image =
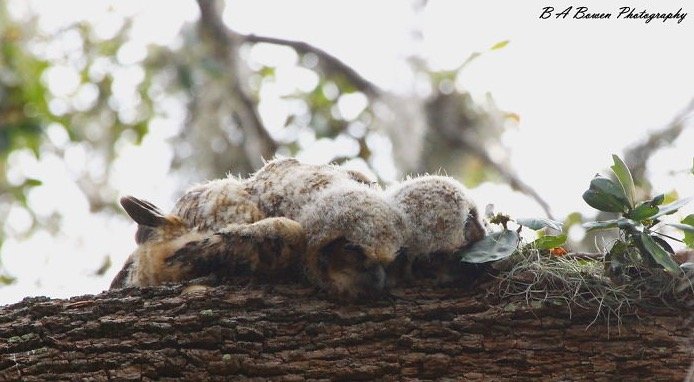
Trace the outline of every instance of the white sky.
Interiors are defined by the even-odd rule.
[[[552,2],[431,0],[424,14],[415,13],[406,1],[235,0],[223,17],[238,31],[307,41],[333,53],[385,89],[404,94],[415,88],[404,58],[415,53],[426,58],[433,69],[453,69],[475,51],[484,51],[501,40],[512,41],[505,49],[487,53],[466,68],[457,85],[480,97],[490,91],[501,108],[521,115],[520,127],[505,136],[514,166],[522,179],[537,189],[546,198],[559,218],[573,211],[592,212],[580,198],[594,173],[611,165],[610,153],[619,153],[649,131],[666,125],[694,96],[694,6],[682,1],[651,2],[632,0],[630,6],[655,12],[692,12],[681,24],[630,20],[538,20],[541,9]],[[0,287],[0,304],[16,301],[27,295],[71,296],[104,290],[134,245],[134,225],[120,218],[89,215],[86,204],[70,181],[80,163],[80,147],[72,147],[69,164],[48,155],[40,162],[20,153],[12,159],[24,175],[41,179],[45,185],[30,194],[30,202],[47,214],[55,210],[68,210],[60,233],[55,238],[45,233],[27,241],[10,238],[2,249],[2,266],[19,281],[10,287]],[[42,27],[50,32],[77,20],[95,21],[98,32],[107,37],[126,17],[135,16],[134,40],[119,59],[138,61],[146,43],[174,44],[179,27],[198,16],[194,1],[172,1],[14,0],[9,3],[17,15],[28,4],[40,10]],[[122,159],[116,166],[114,183],[123,194],[131,193],[151,200],[165,209],[172,206],[175,181],[167,177],[166,164],[171,154],[164,142],[168,134],[155,126],[141,147],[122,147]],[[676,148],[661,151],[651,162],[651,178],[658,191],[667,192],[675,188],[681,196],[694,195],[694,179],[684,171],[673,177],[669,172],[689,169],[694,153],[694,129],[687,129]],[[472,191],[481,205],[490,202],[516,216],[541,216],[536,204],[502,186],[485,185]],[[597,12],[617,12],[619,6],[593,0],[581,4]],[[106,255],[115,263],[105,277],[91,276]],[[11,216],[12,228],[21,233],[26,217],[16,208]],[[58,92],[75,91],[66,80]],[[423,41],[411,37],[414,30],[423,32]],[[178,123],[174,119],[157,121],[162,125]],[[56,74],[69,79],[69,73],[57,69]],[[50,139],[65,139],[55,130]]]

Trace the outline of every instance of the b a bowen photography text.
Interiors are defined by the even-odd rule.
[[[676,21],[678,25],[686,18],[687,14],[681,7],[675,12],[657,12],[646,9],[638,9],[634,7],[621,7],[615,12],[595,12],[587,7],[583,6],[578,7],[574,6],[570,6],[563,8],[557,8],[550,6],[545,6],[539,16],[540,19],[601,19],[611,19],[632,20],[636,21],[641,20],[648,24],[652,21],[660,21],[664,22]]]

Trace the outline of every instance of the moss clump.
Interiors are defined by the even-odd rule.
[[[525,246],[506,259],[492,265],[498,272],[498,292],[501,299],[509,301],[524,299],[528,305],[535,305],[539,302],[553,305],[562,304],[567,306],[570,314],[577,308],[595,312],[595,318],[589,326],[602,318],[609,322],[616,320],[619,325],[624,315],[638,315],[640,310],[666,309],[686,309],[692,307],[694,293],[693,274],[691,270],[677,274],[670,273],[661,268],[649,268],[645,266],[632,266],[629,270],[629,276],[619,281],[611,279],[606,273],[602,259],[577,259],[572,256],[553,256],[544,251]]]

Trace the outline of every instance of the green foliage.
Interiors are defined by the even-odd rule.
[[[618,228],[624,240],[617,241],[612,247],[608,261],[614,261],[612,267],[625,268],[617,263],[623,261],[626,250],[624,246],[637,248],[642,258],[647,264],[656,264],[673,273],[680,272],[680,268],[670,256],[671,248],[654,228],[659,222],[658,217],[674,213],[680,208],[689,202],[691,198],[680,199],[666,205],[662,205],[667,198],[663,193],[649,200],[638,203],[634,200],[635,190],[634,182],[628,168],[618,156],[613,155],[614,165],[611,167],[618,181],[619,185],[607,178],[597,176],[591,181],[589,189],[583,194],[583,199],[591,206],[601,211],[622,213],[621,218],[604,221],[590,222],[583,225],[588,230],[599,229]],[[688,229],[679,224],[671,226],[681,229],[687,233]]]
[[[518,218],[514,220],[520,225],[527,227],[533,230],[539,230],[545,228],[551,228],[558,231],[562,231],[562,223],[550,219],[544,218]]]
[[[565,243],[567,239],[567,235],[562,234],[560,235],[547,235],[540,237],[533,242],[533,245],[538,249],[549,249],[559,247]]]
[[[513,220],[522,227],[526,227],[536,231],[544,230],[548,228],[559,231],[562,231],[562,223],[546,218],[522,218],[512,219],[506,215],[498,213],[490,219],[490,223],[503,226],[503,231],[493,233],[487,236],[482,240],[477,242],[467,249],[460,252],[462,262],[481,263],[501,260],[510,256],[518,250],[521,241],[519,233],[520,227],[517,231],[509,230],[507,227],[508,222]],[[559,235],[542,235],[530,244],[534,249],[546,250],[561,246],[566,242],[567,237],[564,233]]]
[[[632,208],[634,207],[635,195],[635,187],[633,179],[630,171],[624,162],[616,155],[612,155],[614,164],[611,167],[612,171],[614,172],[623,190],[623,193],[626,197],[629,203],[629,207]]]
[[[14,277],[7,275],[0,275],[0,285],[7,285],[11,284],[16,280]]]
[[[505,230],[488,235],[483,239],[474,244],[466,250],[460,253],[461,257],[461,261],[469,263],[482,263],[500,260],[509,256],[515,252],[520,241],[519,233],[506,229]]]
[[[681,225],[676,226],[684,231],[684,237],[683,242],[690,248],[694,248],[694,214],[690,214],[681,221]]]
[[[655,219],[662,216],[672,214],[678,211],[682,207],[691,201],[693,199],[690,197],[688,198],[684,198],[659,208],[659,210],[656,214],[651,217],[651,219]]]
[[[640,241],[642,245],[651,257],[664,268],[669,271],[675,273],[679,271],[679,267],[677,263],[674,262],[669,253],[665,250],[661,244],[657,243],[652,235],[642,231],[639,236],[635,238]]]
[[[491,50],[498,50],[503,48],[507,46],[510,42],[510,40],[504,40],[494,44],[490,49]]]
[[[592,207],[602,211],[611,212],[625,212],[630,208],[628,199],[627,199],[622,188],[609,179],[601,176],[596,176],[591,182],[588,190],[583,195],[583,200]]]
[[[163,66],[168,66],[170,62],[145,61],[141,63],[127,64],[120,63],[116,54],[129,38],[131,23],[127,22],[107,40],[100,40],[90,23],[67,24],[60,30],[48,33],[40,27],[40,17],[35,15],[19,21],[8,15],[6,2],[0,2],[0,205],[21,205],[33,216],[33,207],[27,203],[27,195],[32,188],[42,187],[42,179],[33,179],[21,168],[10,168],[13,154],[22,151],[29,151],[40,161],[44,152],[60,157],[77,145],[88,157],[103,160],[103,175],[93,175],[85,171],[76,175],[83,190],[101,190],[84,194],[95,212],[114,205],[112,198],[114,192],[105,180],[117,155],[116,148],[119,140],[139,142],[147,134],[150,120],[161,115],[154,112],[151,90],[155,73],[160,73]],[[118,72],[135,68],[144,71],[144,80],[130,89],[120,86],[121,90],[133,91],[133,103],[124,114],[124,102],[115,100],[113,88]],[[57,75],[55,70],[68,70],[76,74],[75,89],[54,94]],[[57,231],[58,219],[35,219],[29,234],[36,230]],[[49,140],[49,127],[63,130],[67,136],[67,142]],[[4,221],[9,209],[0,208],[0,221]],[[0,226],[0,247],[6,234]],[[159,80],[158,89],[170,90]],[[10,172],[16,174],[11,182],[7,177]],[[82,97],[89,92],[93,97]],[[64,47],[60,41],[67,41]],[[133,116],[125,118],[126,113]]]
[[[659,208],[655,205],[654,205],[649,202],[642,202],[635,208],[629,211],[626,215],[627,218],[638,221],[643,220],[654,217],[659,211]]]

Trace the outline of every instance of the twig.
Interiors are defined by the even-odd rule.
[[[604,254],[600,253],[592,253],[576,252],[573,252],[569,253],[565,254],[567,255],[560,256],[565,259],[578,260],[590,260],[594,261],[601,260],[604,258]]]
[[[305,42],[264,36],[260,36],[252,34],[248,35],[243,35],[232,31],[230,32],[244,42],[255,43],[266,43],[291,47],[299,53],[304,54],[310,53],[315,55],[322,61],[325,71],[331,74],[339,74],[343,75],[358,89],[368,95],[373,97],[377,97],[381,95],[382,91],[379,87],[362,76],[351,67],[339,59],[324,50],[309,44]]]
[[[694,99],[692,99],[688,105],[666,126],[662,129],[651,133],[640,143],[634,145],[625,151],[625,161],[629,167],[634,179],[639,180],[644,179],[647,161],[655,152],[664,147],[671,145],[680,135],[684,128],[688,127],[687,119],[691,117],[694,112]]]
[[[453,138],[460,146],[480,159],[488,166],[492,168],[499,173],[500,176],[505,179],[508,184],[514,189],[523,193],[529,196],[539,204],[549,218],[553,219],[550,206],[533,188],[524,182],[511,170],[506,168],[501,164],[492,159],[484,149],[479,146],[468,144],[462,137],[458,136]]]

